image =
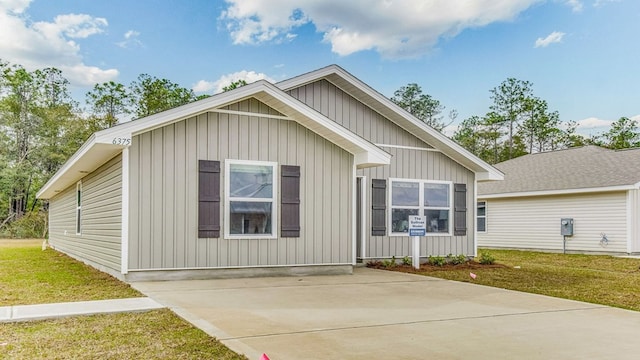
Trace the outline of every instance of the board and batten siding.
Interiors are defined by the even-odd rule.
[[[82,201],[81,234],[76,236],[76,183],[50,199],[49,242],[52,247],[82,261],[86,262],[99,269],[114,274],[120,273],[121,267],[122,181],[122,156],[118,155],[82,179]]]
[[[407,236],[371,236],[371,179],[403,178],[447,181],[466,184],[467,190],[467,236],[429,236],[421,238],[421,256],[454,254],[475,255],[474,236],[475,213],[474,186],[475,174],[471,171],[440,152],[434,151],[432,147],[326,80],[321,80],[288,91],[289,94],[355,133],[375,144],[403,146],[408,148],[401,148],[380,146],[382,149],[393,155],[391,165],[359,170],[357,175],[366,176],[366,212],[364,217],[366,242],[364,249],[364,258],[377,258],[402,257],[411,255],[411,239]],[[387,204],[386,218],[390,217],[390,204]],[[451,199],[452,210],[450,215],[453,222],[453,199]],[[391,184],[387,181],[387,195]],[[410,149],[420,148],[425,150]]]
[[[563,237],[560,233],[561,218],[574,218],[574,236],[567,237],[566,250],[580,252],[627,252],[627,191],[614,192],[567,195],[491,199],[482,200],[487,202],[487,232],[478,234],[478,246],[483,247],[551,250],[563,251]],[[607,234],[608,245],[601,244],[602,234]]]
[[[209,112],[134,137],[130,149],[130,195],[129,270],[168,269],[224,268],[259,266],[283,266],[317,264],[350,264],[352,260],[352,235],[353,156],[322,137],[293,121],[264,117],[259,114],[281,115],[266,105],[254,99],[249,99],[227,107],[228,110],[257,113],[253,116]],[[275,176],[280,177],[280,165],[299,165],[301,173],[300,208],[300,238],[251,239],[224,239],[224,215],[221,216],[221,238],[197,238],[198,187],[198,160],[221,160],[221,185],[225,182],[224,164],[227,159],[278,162]],[[224,214],[225,186],[221,186],[221,214]],[[274,227],[280,235],[280,207],[278,203],[278,224]],[[280,189],[276,187],[276,200],[280,201]]]

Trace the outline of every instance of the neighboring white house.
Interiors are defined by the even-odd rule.
[[[527,155],[494,165],[505,174],[504,181],[478,184],[478,246],[496,248],[535,249],[554,251],[563,251],[563,245],[567,252],[594,253],[640,253],[640,210],[640,149],[633,149],[616,151],[593,146]],[[564,237],[561,232],[561,219],[573,219],[573,235]]]

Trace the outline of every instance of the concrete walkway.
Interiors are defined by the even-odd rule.
[[[8,306],[0,307],[0,322],[12,322],[44,319],[83,315],[114,313],[144,311],[163,308],[164,307],[152,299],[145,297],[135,298],[89,301],[60,303]]]
[[[263,352],[273,359],[431,359],[638,359],[640,348],[638,333],[640,326],[640,313],[598,305],[420,276],[361,268],[357,268],[352,276],[326,276],[150,282],[133,283],[133,286],[216,338],[235,351],[257,360]]]

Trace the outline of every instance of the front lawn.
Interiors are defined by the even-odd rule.
[[[49,248],[43,251],[41,248],[42,240],[26,240],[0,239],[0,306],[96,300],[138,297],[144,296],[126,284],[108,275]]]
[[[58,319],[13,323],[0,323],[0,359],[247,359],[230,350],[218,341],[166,309],[144,312],[71,317]],[[0,306],[137,297],[143,296],[127,284],[96,270],[52,249],[41,250],[42,240],[0,240]]]
[[[415,271],[410,267],[396,266],[388,269],[416,273],[422,275],[472,283],[581,301],[640,311],[640,259],[634,259],[595,255],[562,254],[511,250],[486,250],[494,257],[498,266],[445,266],[441,267],[423,266],[420,271]],[[475,279],[471,278],[471,273],[476,275]]]

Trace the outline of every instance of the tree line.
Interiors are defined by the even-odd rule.
[[[534,95],[532,82],[509,78],[489,91],[491,102],[488,113],[481,115],[475,115],[463,120],[451,138],[477,156],[491,164],[497,163],[531,153],[551,151],[586,145],[596,145],[614,149],[622,149],[640,146],[640,135],[637,121],[624,116],[615,121],[607,132],[587,137],[577,133],[577,123],[573,121],[561,121],[559,112],[549,108],[547,101]],[[453,122],[458,113],[450,110],[447,123],[442,114],[446,108],[437,100],[423,92],[419,85],[412,83],[397,90],[391,100],[430,126],[440,131]]]
[[[141,118],[209,96],[196,96],[193,91],[164,78],[141,74],[128,85],[111,81],[95,85],[85,96],[83,107],[71,95],[69,82],[57,68],[47,68],[30,71],[19,65],[0,60],[0,237],[41,237],[47,234],[47,204],[37,200],[34,195],[92,133],[116,125],[120,120]],[[529,153],[547,151],[588,144],[597,144],[616,149],[639,146],[638,122],[624,117],[615,122],[607,133],[588,138],[576,134],[576,122],[562,122],[557,111],[550,110],[546,101],[534,96],[531,82],[509,78],[489,92],[493,104],[485,115],[464,119],[453,136],[454,140],[473,153],[492,164]],[[395,92],[391,100],[440,132],[457,119],[457,111],[451,110],[444,116],[445,108],[440,102],[422,91],[421,87],[414,83],[402,87]],[[243,80],[238,80],[223,88],[223,92],[248,84]]]
[[[121,119],[143,117],[194,101],[206,96],[196,97],[193,91],[168,80],[141,73],[137,79],[127,86],[112,81],[94,85],[92,90],[86,93],[86,107],[82,108],[70,93],[70,84],[59,69],[47,68],[30,71],[21,66],[0,60],[0,236],[23,237],[43,237],[46,232],[46,205],[35,199],[35,194],[44,184],[83,143],[93,132],[113,126]]]

